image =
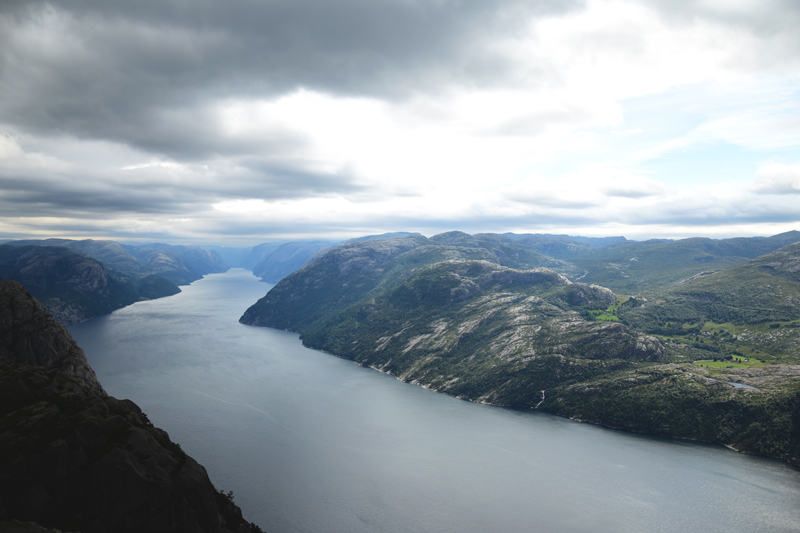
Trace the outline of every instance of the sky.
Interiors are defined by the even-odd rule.
[[[343,238],[394,231],[411,231],[431,235],[451,230],[655,238],[765,236],[800,228],[800,4],[797,0],[120,0],[0,0],[0,239],[63,237],[248,246],[279,239]]]

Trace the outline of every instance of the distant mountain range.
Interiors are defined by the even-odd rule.
[[[99,261],[81,250],[62,247],[0,245],[0,277],[21,282],[36,296],[61,323],[67,325],[105,314],[140,300],[157,298],[174,294],[181,291],[174,283],[162,277],[154,275],[129,275],[117,271],[113,274]]]
[[[159,275],[178,285],[186,285],[209,273],[224,272],[229,268],[218,253],[203,248],[159,243],[140,245],[130,245],[109,241],[53,239],[29,240],[8,241],[7,245],[60,247],[83,251],[91,257],[101,262],[110,271],[136,276]]]
[[[71,324],[104,314],[138,301],[168,296],[180,292],[178,286],[190,283],[209,273],[226,271],[227,267],[216,252],[193,247],[156,244],[137,246],[122,245],[113,241],[48,239],[15,241],[0,246],[0,276],[8,280],[16,280],[24,284],[62,324]]]
[[[631,242],[620,238],[599,246],[562,236],[447,233],[428,238],[421,236],[344,243],[324,251],[302,269],[284,278],[242,316],[241,323],[298,331],[305,344],[394,375],[403,380],[474,401],[520,408],[535,408],[616,428],[722,443],[746,451],[774,456],[800,463],[800,231],[765,238]]]
[[[155,243],[139,245],[120,244],[114,241],[46,239],[9,241],[0,246],[0,277],[22,282],[48,309],[61,322],[68,325],[104,314],[138,301],[169,296],[180,292],[179,285],[186,285],[208,274],[228,271],[228,267],[243,267],[251,270],[265,282],[274,283],[300,268],[321,250],[335,245],[338,241],[322,240],[266,243],[247,248],[234,248],[217,246],[201,247]]]

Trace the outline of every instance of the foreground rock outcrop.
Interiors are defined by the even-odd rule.
[[[90,367],[83,351],[71,337],[69,333],[19,282],[0,280],[0,357],[10,360],[47,369],[59,370],[72,378],[93,393],[102,396],[106,394],[96,377],[94,370]]]
[[[241,533],[261,531],[258,527],[246,521],[230,496],[214,488],[205,469],[173,443],[166,432],[153,426],[135,403],[108,396],[99,384],[81,349],[62,326],[17,282],[0,282],[0,531],[45,531],[49,528],[90,533],[119,532],[170,532]]]

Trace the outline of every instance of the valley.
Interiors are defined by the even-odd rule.
[[[218,400],[229,406],[221,418],[237,418],[230,406],[238,405],[286,428],[293,422],[270,412],[287,390],[268,375],[275,361],[291,366],[295,357],[303,371],[291,371],[300,397],[307,396],[313,411],[340,387],[333,381],[322,386],[315,368],[322,361],[290,346],[278,330],[299,333],[301,343],[420,387],[479,404],[509,408],[514,412],[547,414],[633,433],[716,444],[800,466],[800,240],[797,232],[761,239],[665,241],[583,240],[560,236],[447,233],[433,236],[399,233],[333,243],[326,241],[270,243],[248,249],[202,249],[161,244],[132,247],[102,241],[0,245],[1,272],[30,285],[57,319],[92,334],[82,337],[106,382],[122,392],[131,381],[152,413],[170,412],[177,401],[181,406],[168,424],[181,428],[183,416],[198,400],[191,390],[208,391],[204,409],[214,413]],[[34,464],[45,457],[23,451],[15,444],[31,438],[36,451],[52,446],[50,435],[72,435],[92,415],[116,448],[128,454],[138,446],[131,435],[153,434],[149,453],[157,455],[164,483],[185,464],[200,469],[138,410],[109,398],[73,341],[58,340],[74,355],[51,357],[53,343],[36,339],[61,327],[54,320],[45,328],[7,329],[2,378],[26,394],[11,393],[7,416],[15,422],[4,429],[5,463],[12,464],[21,452]],[[196,431],[222,423],[197,412],[198,427],[180,437],[198,447],[227,486],[263,487],[251,482],[239,485],[245,473],[229,478],[214,456],[231,443],[219,435],[204,449]],[[257,532],[259,526],[245,522],[230,493],[218,492],[205,477],[201,482],[220,510],[221,529],[233,523]],[[231,273],[223,256],[234,265],[249,265],[263,281],[283,276],[235,322],[235,317],[257,297],[259,283],[238,271]],[[45,515],[23,497],[26,515],[47,523],[64,524],[66,498]],[[259,443],[271,439],[249,414],[236,431],[257,435]],[[246,383],[247,394],[259,396],[265,382],[276,388],[267,401],[229,395]],[[61,410],[60,419],[38,411],[34,399],[41,396]],[[307,429],[296,429],[275,443],[279,448],[292,447]],[[28,419],[47,422],[47,434],[25,433]],[[310,511],[299,505],[288,523],[257,514],[263,523],[288,524]],[[46,378],[24,364],[52,365]],[[63,472],[63,484],[48,485],[47,491],[61,491],[73,476]],[[68,380],[83,379],[90,392],[80,392]],[[78,404],[63,403],[62,395],[81,393]],[[18,314],[20,310],[12,291],[4,301]],[[251,496],[244,497],[248,515],[258,508]],[[74,454],[81,454],[80,438],[70,436]],[[23,346],[36,347],[17,367]],[[185,391],[170,391],[187,373]],[[59,301],[73,305],[69,314],[61,312]],[[175,282],[188,283],[179,296]],[[350,370],[333,373],[347,381]],[[92,444],[86,453],[104,454]],[[589,282],[605,277],[608,286]],[[138,464],[132,456],[119,464]],[[13,483],[3,488],[11,499]],[[144,372],[146,383],[132,377]],[[150,512],[136,511],[139,521]],[[384,512],[379,504],[370,513]]]

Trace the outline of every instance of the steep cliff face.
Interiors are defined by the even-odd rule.
[[[45,368],[60,370],[94,393],[104,397],[105,392],[97,379],[93,370],[89,365],[83,351],[74,341],[67,330],[18,282],[0,280],[0,356],[10,360]]]
[[[62,372],[16,363],[0,358],[0,520],[33,521],[43,526],[88,533],[119,532],[184,532],[201,533],[254,532],[260,530],[244,520],[239,509],[212,485],[204,468],[181,450],[164,431],[154,427],[134,402],[96,394]]]
[[[90,533],[119,532],[256,533],[261,529],[245,521],[230,497],[215,489],[204,468],[181,450],[164,431],[154,427],[134,402],[109,397],[99,383],[84,354],[65,329],[17,282],[0,280],[0,531],[45,531],[49,528]]]

